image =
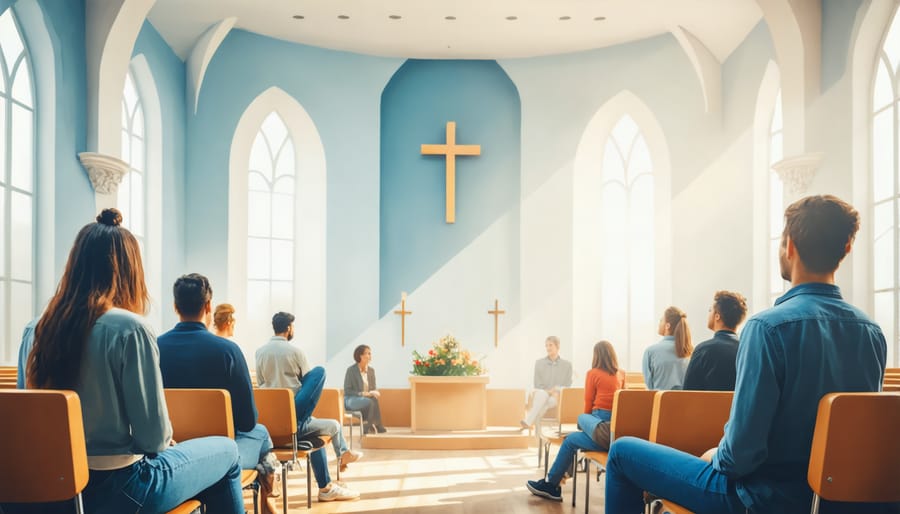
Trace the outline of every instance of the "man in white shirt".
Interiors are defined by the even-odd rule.
[[[572,363],[559,357],[560,343],[556,336],[548,336],[545,342],[546,357],[536,360],[534,368],[534,389],[531,408],[524,419],[520,423],[523,429],[531,427],[545,412],[558,404],[559,391],[561,387],[569,387],[572,383]]]

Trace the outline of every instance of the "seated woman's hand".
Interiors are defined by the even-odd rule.
[[[711,463],[712,461],[713,456],[715,455],[717,451],[717,446],[706,451],[700,458],[705,461]]]
[[[371,390],[373,391],[369,391],[369,395],[377,399],[380,399],[380,392],[376,390]]]

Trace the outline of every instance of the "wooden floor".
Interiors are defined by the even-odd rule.
[[[305,472],[294,471],[289,474],[289,513],[341,513],[384,512],[440,514],[471,513],[584,513],[583,475],[579,475],[576,507],[571,507],[572,489],[571,480],[563,489],[563,503],[553,502],[533,496],[525,487],[526,480],[541,478],[543,468],[537,468],[536,447],[525,450],[424,451],[364,449],[364,459],[352,464],[342,476],[343,483],[362,493],[357,501],[318,503],[315,481],[313,487],[313,501],[311,510],[306,509]],[[604,487],[602,477],[600,483],[591,482],[591,514],[603,513]],[[334,475],[333,457],[330,453],[330,472]],[[281,498],[277,502],[280,514]]]

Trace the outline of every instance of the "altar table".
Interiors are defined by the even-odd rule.
[[[410,376],[411,428],[412,432],[419,430],[445,431],[450,430],[485,430],[487,426],[487,415],[486,386],[489,381],[489,376]]]

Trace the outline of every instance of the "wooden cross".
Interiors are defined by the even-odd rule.
[[[499,300],[495,299],[494,309],[488,311],[489,314],[494,316],[495,320],[495,336],[494,340],[495,344],[495,348],[498,347],[498,335],[499,315],[503,315],[507,311],[499,309]]]
[[[407,311],[405,307],[406,299],[406,294],[404,291],[401,295],[401,305],[400,310],[392,311],[396,314],[401,316],[401,346],[404,347],[405,345],[405,317],[412,314],[412,311]]]
[[[480,145],[456,145],[456,125],[454,121],[449,121],[446,125],[446,144],[421,144],[421,153],[424,155],[446,155],[445,183],[446,187],[445,210],[445,217],[446,223],[450,224],[455,223],[455,159],[457,155],[464,156],[480,155],[481,151]]]

